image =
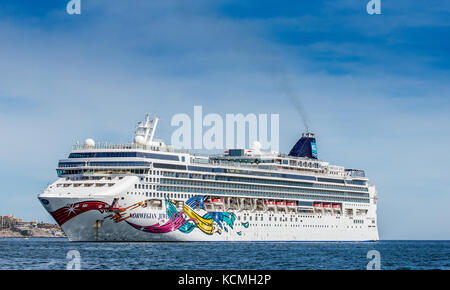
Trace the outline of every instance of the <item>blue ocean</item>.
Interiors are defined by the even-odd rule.
[[[192,270],[212,269],[223,270],[267,270],[290,269],[294,270],[309,269],[320,269],[343,270],[347,269],[364,270],[370,261],[366,254],[372,250],[378,251],[380,256],[380,266],[382,270],[403,269],[450,269],[450,241],[386,241],[358,243],[250,243],[110,243],[89,243],[71,242],[63,238],[53,238],[49,239],[39,238],[22,239],[16,238],[2,238],[0,242],[0,269],[40,269],[45,270],[56,269],[61,270],[65,269],[69,261],[66,254],[73,249],[80,253],[80,267],[85,270],[92,269],[147,269]]]

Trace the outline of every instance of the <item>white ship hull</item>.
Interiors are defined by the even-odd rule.
[[[190,242],[194,241],[205,242],[209,241],[222,242],[292,242],[296,241],[323,242],[327,241],[346,242],[375,241],[379,240],[377,228],[370,226],[369,218],[363,225],[353,223],[355,218],[338,215],[305,215],[276,213],[253,213],[249,211],[235,211],[231,210],[226,212],[234,214],[236,218],[232,226],[213,222],[214,229],[211,234],[206,233],[196,226],[189,234],[176,229],[166,232],[147,232],[139,228],[151,225],[164,225],[170,220],[165,209],[157,210],[146,207],[139,207],[127,212],[124,216],[132,216],[122,221],[116,221],[113,217],[114,213],[110,211],[101,212],[95,209],[72,217],[61,226],[70,241],[141,242]],[[52,197],[41,195],[41,199],[48,199],[50,207],[46,207],[49,212],[75,204],[91,201],[100,202],[111,204],[114,198],[102,196],[87,198],[74,198]],[[145,199],[134,198],[126,203],[133,204],[145,202]]]

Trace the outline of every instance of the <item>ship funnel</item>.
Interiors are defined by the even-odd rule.
[[[318,158],[317,153],[317,148],[316,141],[315,137],[313,133],[303,133],[302,136],[293,147],[288,155],[290,156],[297,157],[304,157],[316,159]]]

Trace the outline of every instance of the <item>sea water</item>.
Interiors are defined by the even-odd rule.
[[[65,269],[71,258],[66,254],[73,250],[78,251],[80,257],[79,264],[81,269],[129,269],[208,270],[212,269],[223,270],[227,269],[258,270],[301,269],[354,269],[359,270],[366,269],[367,265],[371,260],[367,253],[372,250],[379,251],[380,269],[450,269],[450,241],[385,241],[357,243],[329,242],[311,243],[305,242],[273,243],[227,242],[141,243],[93,243],[71,242],[63,238],[32,238],[28,239],[14,238],[2,238],[0,242],[0,269]]]

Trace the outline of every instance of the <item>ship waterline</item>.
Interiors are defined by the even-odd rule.
[[[230,149],[222,155],[200,156],[176,150],[162,141],[153,139],[158,119],[150,120],[148,115],[143,123],[139,123],[132,144],[97,144],[90,138],[82,145],[77,144],[67,158],[59,161],[57,169],[58,179],[37,196],[45,208],[62,228],[71,241],[375,241],[379,239],[376,214],[378,194],[362,170],[346,169],[317,159],[316,139],[312,133],[305,133],[288,155],[272,152],[262,152],[256,141],[252,149]]]

